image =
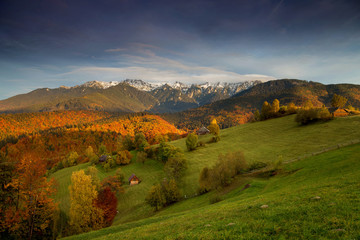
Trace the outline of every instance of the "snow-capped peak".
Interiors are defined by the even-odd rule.
[[[150,91],[158,87],[158,85],[156,84],[153,85],[153,84],[136,79],[127,79],[122,82],[129,84],[127,85],[129,85],[138,89],[139,90],[146,91]]]
[[[110,87],[118,85],[121,82],[115,81],[106,82],[98,81],[90,81],[85,83],[79,86],[83,87],[87,87],[94,88],[106,89]]]

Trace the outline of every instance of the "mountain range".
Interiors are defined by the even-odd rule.
[[[148,111],[154,113],[175,112],[197,107],[230,97],[261,82],[255,81],[232,83],[216,83],[192,84],[190,85],[178,82],[173,84],[163,83],[150,83],[139,80],[128,79],[120,82],[115,81],[109,82],[92,81],[72,87],[63,86],[53,89],[45,88],[37,89],[26,94],[22,94],[0,101],[0,112],[21,112],[44,111],[67,110],[98,110],[109,111],[132,112]]]

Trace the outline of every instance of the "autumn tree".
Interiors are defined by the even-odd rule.
[[[51,237],[51,231],[55,221],[58,208],[57,205],[52,197],[55,192],[54,182],[53,178],[49,181],[45,176],[46,168],[45,164],[41,159],[34,155],[26,155],[20,162],[17,168],[18,175],[6,186],[14,189],[16,193],[14,205],[12,205],[6,210],[5,223],[4,227],[8,229],[8,231],[14,234],[19,238],[26,238],[30,239],[34,237]]]
[[[85,156],[89,162],[96,164],[98,161],[98,157],[94,152],[93,148],[91,146],[87,146],[89,147],[85,150]]]
[[[210,132],[211,133],[215,135],[219,135],[220,129],[215,118],[211,121],[211,122],[209,126],[208,127],[208,128]]]
[[[112,191],[116,193],[123,193],[124,191],[124,190],[122,186],[123,184],[123,180],[120,174],[118,172],[117,174],[113,176],[109,176],[103,179],[101,183],[101,189],[108,188]]]
[[[213,142],[218,142],[220,139],[219,132],[220,134],[220,129],[215,118],[211,121],[211,122],[209,126],[208,127],[209,131],[214,135],[213,140]]]
[[[190,151],[195,150],[197,148],[198,142],[198,137],[196,133],[192,133],[188,134],[188,135],[186,139],[186,146],[189,152]]]
[[[131,153],[127,150],[122,150],[117,153],[116,159],[115,161],[117,165],[126,165],[130,163],[132,158],[132,157]]]
[[[336,107],[340,108],[344,107],[346,103],[348,100],[348,99],[340,95],[334,94],[332,99],[331,102],[332,107]]]
[[[100,209],[102,210],[103,214],[104,223],[105,227],[110,226],[111,226],[112,223],[117,213],[117,199],[115,195],[108,186],[99,191],[98,195],[95,201],[95,206]]]
[[[271,108],[272,112],[276,114],[277,113],[279,112],[280,108],[280,103],[278,99],[275,99],[272,103]]]
[[[314,107],[314,106],[311,100],[307,100],[303,105],[303,109],[307,110],[315,108]]]
[[[288,103],[287,108],[287,112],[290,114],[296,113],[297,108],[296,107],[296,106],[293,102],[289,102],[291,103]]]
[[[75,234],[86,232],[91,230],[100,229],[103,225],[103,211],[92,204],[96,198],[98,194],[96,190],[96,186],[93,186],[91,176],[85,175],[84,171],[80,170],[72,173],[71,180],[71,185],[69,186],[70,196],[70,215],[69,213],[70,221],[70,225],[71,231]]]
[[[271,116],[271,109],[272,111],[270,104],[266,101],[265,101],[262,106],[260,116],[261,120],[265,120],[270,118]]]

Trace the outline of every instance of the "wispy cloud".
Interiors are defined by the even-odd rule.
[[[138,67],[125,67],[121,68],[99,67],[76,67],[72,71],[59,75],[59,77],[72,77],[83,81],[96,80],[109,81],[113,80],[134,79],[140,79],[151,82],[171,82],[180,81],[186,83],[219,82],[236,82],[254,80],[260,80],[264,81],[272,79],[276,79],[274,77],[256,74],[249,74],[243,75],[232,72],[209,68],[199,68],[197,72],[181,72],[173,70],[161,70],[156,68]]]
[[[123,52],[127,50],[126,48],[115,48],[113,49],[106,49],[105,52],[111,52],[109,53],[114,52]]]

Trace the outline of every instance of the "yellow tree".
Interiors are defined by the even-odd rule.
[[[70,227],[73,233],[80,233],[85,232],[96,229],[100,229],[103,225],[103,214],[102,210],[94,206],[93,204],[97,196],[96,186],[92,184],[91,176],[85,174],[83,170],[72,173],[71,180],[72,184],[69,186],[71,206],[70,207]]]

